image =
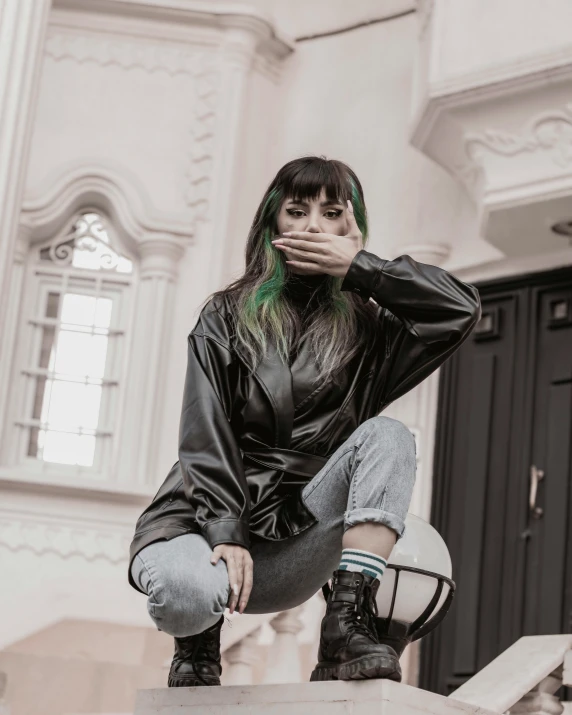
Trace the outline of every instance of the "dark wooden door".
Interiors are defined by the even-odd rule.
[[[422,640],[420,687],[447,695],[523,635],[570,632],[572,608],[572,432],[572,267],[478,284],[483,306],[482,318],[470,337],[441,369],[434,469],[432,522],[449,546],[457,590],[452,609],[439,629]]]

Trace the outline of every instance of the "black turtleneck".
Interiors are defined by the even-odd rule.
[[[306,274],[292,274],[288,275],[288,279],[284,287],[284,295],[297,307],[304,307],[308,305],[311,300],[313,304],[320,292],[320,287],[324,285],[328,276],[325,274],[318,274],[314,275]]]
[[[284,294],[294,306],[299,313],[303,322],[319,302],[320,288],[324,284],[327,279],[327,274],[321,274],[311,275],[307,274],[291,274],[288,278],[283,290]],[[299,345],[295,344],[290,353],[290,366],[296,357]]]

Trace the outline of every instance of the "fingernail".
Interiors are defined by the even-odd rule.
[[[236,596],[238,596],[239,595],[238,586],[239,585],[235,584],[233,586],[233,591]]]
[[[283,232],[282,235],[285,236],[291,236],[291,232]]]

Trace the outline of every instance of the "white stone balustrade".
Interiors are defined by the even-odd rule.
[[[542,715],[558,715],[563,712],[564,706],[553,696],[562,684],[568,685],[570,678],[570,652],[572,648],[572,634],[522,637],[479,672],[451,694],[450,698],[500,713]]]

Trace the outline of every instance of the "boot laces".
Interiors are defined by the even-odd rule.
[[[209,641],[214,644],[219,637],[218,630],[214,633],[206,631],[187,638],[178,639],[183,646],[183,657],[188,658],[188,653],[184,646],[191,645],[191,663],[194,674],[204,685],[210,685],[197,670],[197,660],[200,653],[200,659],[202,662],[209,661],[217,666],[221,665],[219,661],[209,650],[208,646],[210,645]]]
[[[205,685],[211,685],[202,676],[197,669],[196,663],[199,652],[201,650],[201,661],[209,661],[219,666],[219,661],[206,649],[201,649],[204,640],[204,634],[200,634],[193,646],[193,649],[191,659],[194,675]]]
[[[373,634],[377,641],[374,619],[378,614],[378,609],[376,600],[373,595],[373,589],[372,584],[364,583],[363,588],[361,602],[361,614],[352,619],[352,624],[355,630],[364,634],[371,638]],[[353,613],[357,613],[359,609],[359,600],[357,600]]]

